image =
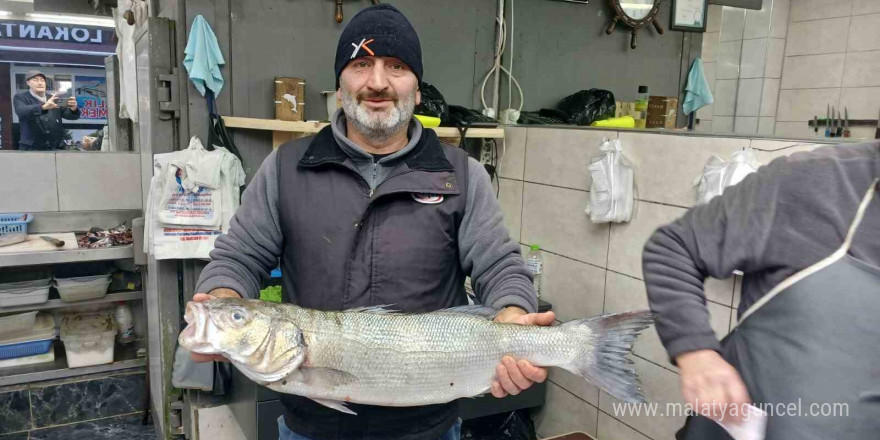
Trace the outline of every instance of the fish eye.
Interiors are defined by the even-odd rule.
[[[245,316],[243,312],[239,310],[234,310],[231,314],[232,319],[237,322],[242,322],[245,318]]]

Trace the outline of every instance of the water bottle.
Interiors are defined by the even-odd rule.
[[[115,319],[117,326],[117,342],[124,344],[129,343],[135,339],[134,330],[134,322],[131,310],[125,302],[119,301],[115,311]]]
[[[526,259],[526,265],[532,273],[534,286],[538,296],[540,298],[542,291],[542,285],[541,278],[543,271],[543,260],[539,245],[532,245]]]

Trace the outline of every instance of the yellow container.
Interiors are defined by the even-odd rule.
[[[441,119],[436,117],[420,115],[414,115],[421,123],[425,128],[432,128],[439,127],[441,123]]]

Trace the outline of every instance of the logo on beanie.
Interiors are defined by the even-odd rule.
[[[363,38],[359,44],[351,43],[351,45],[355,48],[351,56],[351,59],[355,59],[357,55],[362,47],[370,56],[375,56],[375,54],[367,45],[373,42],[374,39],[367,40]]]

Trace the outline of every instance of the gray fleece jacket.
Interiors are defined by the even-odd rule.
[[[470,157],[469,161],[466,211],[461,221],[458,236],[459,258],[464,272],[470,275],[473,288],[481,303],[497,308],[517,306],[529,312],[537,311],[537,298],[530,274],[521,255],[518,243],[512,240],[502,221],[502,213],[487,173],[480,163]],[[217,238],[211,261],[203,270],[196,287],[196,292],[207,292],[219,288],[232,289],[247,298],[258,298],[261,283],[277,265],[284,241],[279,222],[278,201],[279,197],[276,152],[271,152],[251,181],[242,199],[242,203],[232,220],[229,232]],[[331,122],[334,136],[341,149],[351,158],[359,172],[373,189],[383,182],[399,161],[415,147],[423,129],[417,120],[413,119],[408,130],[410,141],[403,149],[378,161],[346,137],[346,121],[342,111],[338,111]]]
[[[703,284],[706,277],[727,278],[737,269],[744,271],[741,303],[737,312],[741,314],[783,280],[827,257],[841,247],[862,200],[874,180],[880,177],[880,141],[871,143],[825,147],[776,159],[705,205],[691,209],[682,218],[657,230],[646,244],[643,255],[643,266],[650,306],[656,315],[656,329],[671,358],[686,352],[704,349],[720,350],[719,342],[710,325]],[[880,201],[876,196],[866,212],[849,254],[871,265],[880,266]]]

